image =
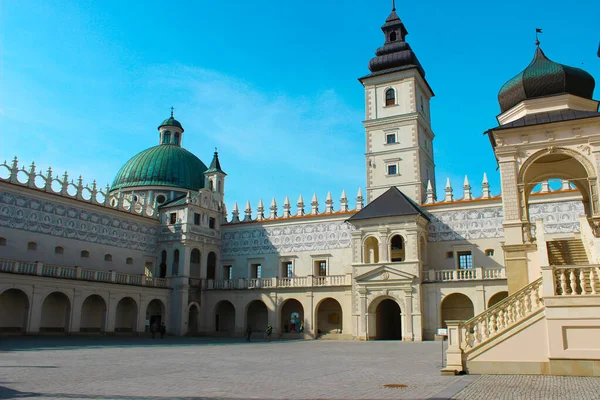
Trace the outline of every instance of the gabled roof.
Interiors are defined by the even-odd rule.
[[[360,220],[373,218],[402,216],[415,215],[420,215],[429,221],[430,219],[420,208],[417,204],[416,204],[396,187],[394,186],[385,192],[357,213],[347,220],[350,221]]]
[[[182,195],[174,199],[164,203],[159,206],[159,208],[162,208],[176,206],[185,205],[186,203],[186,199],[187,195]]]

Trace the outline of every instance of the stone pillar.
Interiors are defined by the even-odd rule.
[[[359,288],[357,292],[359,296],[359,329],[358,336],[364,340],[368,340],[368,329],[367,312],[368,314],[367,305],[367,294],[368,292],[366,288]]]
[[[389,249],[390,245],[388,242],[388,230],[386,229],[379,229],[378,234],[379,232],[379,261],[380,263],[385,262],[389,262],[390,260],[390,254]]]
[[[169,324],[167,328],[169,332],[177,336],[181,336],[187,334],[187,316],[188,294],[189,289],[188,278],[184,277],[173,277],[171,280],[172,290],[170,298],[170,317],[168,318]]]
[[[180,276],[184,276],[189,277],[190,275],[190,259],[192,248],[190,247],[184,247],[182,252],[181,253],[182,258],[183,256],[183,260],[182,261],[180,257]]]
[[[140,296],[139,306],[137,318],[136,329],[136,333],[145,333],[146,329],[147,310],[149,304],[152,299],[148,297],[144,296]],[[167,312],[167,307],[165,304],[165,315]],[[162,321],[160,323],[164,322],[166,321]]]
[[[521,214],[521,194],[517,182],[518,167],[515,156],[512,152],[500,156],[498,149],[497,154],[500,168],[502,192],[502,199],[504,215],[504,221],[503,225],[504,231],[505,241],[506,245],[523,244],[523,238]]]
[[[487,309],[487,301],[485,293],[485,289],[483,285],[477,285],[476,288],[476,297],[474,307],[474,315],[478,315]]]
[[[316,338],[315,322],[316,316],[316,311],[314,308],[314,296],[312,292],[308,292],[310,293],[306,293],[305,299],[302,303],[304,308],[304,329],[305,335],[309,335],[309,337]]]
[[[39,287],[34,287],[32,293],[30,310],[29,319],[27,326],[27,334],[38,334],[41,322],[42,311],[42,307],[44,299],[44,292]]]
[[[504,252],[505,266],[509,295],[514,293],[529,283],[529,273],[528,268],[527,253],[538,250],[536,244],[521,244],[519,245],[506,245],[502,246]]]
[[[107,307],[107,317],[105,328],[106,333],[114,333],[116,324],[116,313],[118,302],[118,295],[111,293],[109,295]]]
[[[70,331],[75,333],[79,333],[80,329],[81,321],[81,317],[82,307],[83,303],[87,297],[82,291],[75,289],[74,292],[73,300],[71,308],[71,317],[70,315],[71,322],[71,326]]]
[[[462,333],[459,325],[462,321],[454,321],[446,320],[448,337],[448,348],[446,354],[447,359],[446,365],[441,371],[441,375],[454,375],[463,371],[463,353],[461,348],[462,338]]]
[[[268,316],[268,322],[273,328],[272,338],[278,338],[280,333],[281,328],[279,310],[279,305],[277,301],[277,292],[272,292],[268,294],[274,309],[270,309],[267,304]]]
[[[404,299],[406,311],[404,309],[405,320],[403,324],[405,327],[402,340],[405,341],[413,341],[414,339],[413,327],[412,302],[412,290],[406,290]],[[402,315],[402,309],[401,312]]]

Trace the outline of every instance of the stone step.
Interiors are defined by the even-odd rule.
[[[587,255],[581,239],[571,239],[569,240],[560,240],[547,242],[547,251],[550,265],[584,265],[589,263]]]
[[[325,333],[318,337],[319,340],[355,340],[355,338],[350,334],[345,334],[329,333]]]

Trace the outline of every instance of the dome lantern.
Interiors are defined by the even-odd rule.
[[[175,108],[171,107],[171,114],[170,118],[164,120],[158,128],[160,134],[159,139],[159,145],[173,145],[181,147],[182,137],[184,130],[180,122],[174,118],[174,109]]]

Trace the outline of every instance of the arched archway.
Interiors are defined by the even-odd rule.
[[[443,329],[447,326],[445,321],[452,320],[466,321],[474,316],[474,309],[473,304],[469,297],[460,293],[454,293],[444,297],[441,306],[441,321]]]
[[[495,294],[491,297],[490,298],[488,302],[488,308],[493,306],[497,303],[508,297],[508,292],[506,291],[502,291]]]
[[[304,312],[302,304],[298,300],[294,299],[288,299],[282,304],[281,309],[280,322],[281,326],[280,328],[280,332],[287,333],[299,333],[300,329],[300,323],[304,324]]]
[[[147,328],[151,327],[155,324],[156,327],[160,327],[162,323],[166,323],[165,318],[165,308],[164,304],[161,300],[157,299],[153,299],[148,305],[146,311],[146,320],[149,321],[149,325]]]
[[[80,332],[105,332],[105,325],[107,308],[105,300],[99,295],[95,294],[87,297],[82,305],[81,312]]]
[[[137,327],[137,320],[138,308],[137,304],[133,298],[129,297],[123,297],[119,302],[116,309],[115,326],[115,332],[135,332]]]
[[[211,279],[212,280],[216,279],[216,255],[213,251],[208,254],[207,261],[207,279]]]
[[[326,298],[318,304],[316,312],[317,316],[317,322],[316,327],[318,335],[329,333],[342,333],[343,329],[342,321],[343,313],[342,308],[339,302],[332,298]]]
[[[370,236],[364,241],[363,250],[363,262],[367,264],[374,263],[379,263],[379,242],[376,237]]]
[[[401,315],[401,308],[395,300],[387,298],[382,300],[377,306],[375,310],[376,325],[375,336],[375,340],[402,340]]]
[[[247,305],[246,312],[246,325],[250,325],[252,332],[263,332],[267,329],[268,323],[268,309],[266,305],[263,301],[259,300],[253,300]]]
[[[71,305],[69,297],[61,292],[53,292],[46,297],[42,305],[42,310],[40,326],[40,332],[63,332],[68,333],[70,324],[71,309]]]
[[[190,257],[190,277],[195,278],[200,278],[201,276],[201,254],[199,250],[195,248],[191,250]]]
[[[196,303],[192,303],[189,307],[188,314],[188,334],[194,334],[198,333],[198,329],[199,311],[198,305]]]
[[[0,294],[0,332],[4,332],[25,333],[27,329],[27,323],[29,312],[29,299],[26,293],[19,289],[13,288],[6,290]]]
[[[530,156],[523,164],[519,171],[517,182],[520,193],[518,200],[521,213],[521,219],[524,224],[530,224],[529,207],[529,199],[534,188],[542,182],[552,178],[559,178],[571,182],[581,194],[585,213],[588,218],[597,217],[600,212],[597,197],[597,175],[592,163],[583,155],[571,149],[559,147],[551,147],[539,151]]]
[[[401,262],[405,260],[405,248],[404,239],[401,235],[397,234],[392,236],[389,243],[390,259],[391,262]]]
[[[215,310],[215,332],[224,332],[231,335],[235,333],[235,309],[234,305],[230,302],[226,300],[222,300],[216,305]]]

